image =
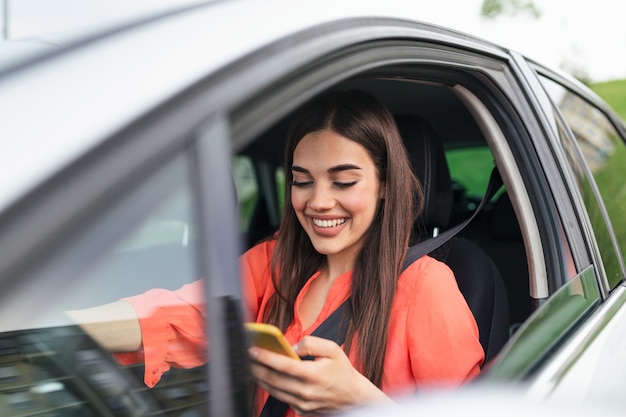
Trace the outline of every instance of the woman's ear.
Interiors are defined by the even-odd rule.
[[[384,200],[386,195],[386,183],[382,182],[381,181],[379,193],[379,198],[382,200]]]

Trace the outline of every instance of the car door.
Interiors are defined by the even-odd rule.
[[[626,146],[624,124],[604,103],[587,90],[570,80],[539,67],[536,72],[552,102],[561,145],[566,152],[571,174],[575,185],[571,192],[584,214],[589,238],[587,250],[597,259],[595,267],[588,265],[587,270],[595,270],[596,280],[588,279],[587,285],[579,286],[588,306],[590,318],[582,324],[571,323],[573,335],[540,374],[532,387],[532,392],[539,397],[552,396],[566,398],[570,401],[591,401],[624,405],[620,388],[624,383],[624,332],[626,328],[623,321],[625,299],[624,288],[624,245],[626,229],[623,224],[626,195],[622,178],[624,173]],[[592,314],[590,307],[594,303],[599,305]],[[567,285],[572,288],[577,284],[573,282]]]
[[[624,383],[624,305],[626,301],[624,287],[624,244],[623,209],[626,196],[622,180],[626,145],[623,122],[599,99],[588,90],[575,82],[541,67],[535,67],[538,78],[549,98],[548,112],[558,130],[558,144],[566,157],[565,174],[573,180],[569,192],[579,211],[580,229],[584,231],[584,238],[571,246],[582,245],[589,254],[589,263],[580,265],[581,271],[538,311],[504,357],[500,369],[493,370],[495,375],[507,366],[515,366],[515,356],[522,354],[532,357],[541,346],[547,347],[545,333],[560,334],[564,342],[549,348],[554,351],[547,355],[529,380],[530,394],[536,398],[553,397],[576,403],[612,404],[623,408],[624,404],[620,388]]]
[[[241,329],[242,315],[237,272],[238,241],[234,192],[230,184],[229,132],[227,119],[219,115],[210,116],[198,126],[178,125],[175,133],[161,126],[170,124],[180,107],[175,106],[171,112],[143,119],[141,125],[117,135],[46,183],[2,217],[0,243],[3,248],[22,248],[4,252],[0,282],[0,414],[8,416],[43,414],[83,416],[142,415],[247,415],[246,402],[240,400],[245,384],[247,365]],[[211,339],[210,360],[206,351],[197,352],[196,365],[188,369],[173,368],[152,390],[143,382],[150,380],[141,362],[126,366],[84,333],[79,326],[82,309],[109,303],[156,288],[173,290],[200,278],[204,279],[206,293],[198,295],[206,306],[201,322],[207,339]],[[69,310],[79,313],[68,317]]]

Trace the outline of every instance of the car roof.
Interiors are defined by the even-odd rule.
[[[365,26],[372,37],[393,19],[398,29],[394,35],[401,36],[410,27],[413,34],[417,30],[442,39],[453,39],[457,43],[502,54],[503,50],[488,42],[430,24],[410,23],[404,17],[412,15],[427,16],[408,1],[378,3],[345,1],[304,3],[278,0],[273,2],[243,1],[235,0],[188,6],[137,22],[117,27],[73,41],[62,47],[0,71],[0,112],[3,116],[0,132],[5,148],[0,157],[0,212],[51,176],[154,107],[199,82],[205,77],[282,39],[315,28],[322,30],[333,22],[339,24],[348,20],[357,21],[354,27]],[[445,16],[431,15],[432,21],[445,20]]]

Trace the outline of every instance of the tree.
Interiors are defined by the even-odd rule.
[[[534,18],[540,18],[541,12],[532,0],[483,0],[481,11],[481,16],[487,19],[494,19],[502,15],[514,16],[521,12],[529,13]]]

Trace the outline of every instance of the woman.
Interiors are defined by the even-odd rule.
[[[240,258],[245,299],[252,319],[277,325],[300,356],[313,356],[314,361],[299,361],[259,348],[250,348],[252,375],[260,387],[257,402],[262,406],[270,395],[290,405],[289,415],[330,413],[360,405],[389,399],[388,395],[408,393],[425,386],[459,384],[477,376],[483,359],[476,323],[447,266],[426,255],[401,272],[412,225],[422,203],[422,194],[392,116],[383,105],[371,97],[357,92],[328,93],[311,101],[296,115],[289,134],[285,155],[287,177],[283,220],[276,235],[252,248]],[[139,319],[130,320],[133,342],[114,350],[141,350],[117,356],[124,363],[146,361],[146,384],[154,385],[171,364],[184,367],[198,366],[204,359],[205,339],[203,333],[202,280],[174,291],[156,290],[122,301],[122,308]],[[352,313],[344,346],[309,334],[349,297]]]

